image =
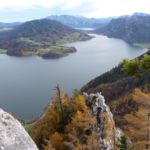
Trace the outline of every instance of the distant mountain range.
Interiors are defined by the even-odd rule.
[[[106,24],[111,21],[112,18],[90,18],[75,16],[68,15],[64,15],[56,16],[58,15],[55,15],[47,17],[47,19],[55,20],[60,22],[68,26],[75,28],[81,28],[86,27],[91,28],[95,28],[99,26],[102,26]]]
[[[78,32],[78,31],[60,23],[56,21],[52,20],[44,19],[40,19],[42,20],[35,20],[24,23],[12,30],[3,32],[0,33],[0,49],[4,51],[5,49],[7,53],[7,54],[12,55],[20,56],[25,55],[30,55],[35,54],[45,56],[60,56],[67,51],[68,53],[69,51],[68,47],[67,49],[59,45],[70,41],[85,40],[90,38],[89,36],[83,33]],[[57,46],[56,48],[50,46],[55,46],[53,45]],[[75,50],[71,48],[71,52]]]
[[[15,27],[21,25],[21,22],[6,23],[0,22],[0,28],[7,27]]]
[[[0,22],[0,32],[7,31],[13,29],[18,26],[22,24],[21,22],[7,23]]]
[[[150,16],[149,14],[135,13],[134,15],[130,16],[124,16],[114,19],[107,24],[106,26],[102,27],[100,26],[97,30],[96,28],[95,33],[101,34],[105,35],[109,37],[113,37],[122,39],[128,42],[129,43],[139,43],[150,42]]]
[[[43,57],[60,57],[66,55],[66,53],[75,51],[74,47],[69,49],[60,45],[62,45],[65,43],[70,42],[90,39],[91,37],[85,33],[84,33],[72,28],[80,28],[84,27],[91,28],[98,28],[93,32],[96,33],[105,35],[109,37],[119,38],[124,40],[129,43],[133,44],[138,43],[146,44],[146,46],[150,47],[150,14],[136,13],[131,16],[124,16],[112,19],[113,18],[106,18],[100,19],[80,17],[71,16],[67,15],[57,16],[50,16],[45,19],[36,20],[30,21],[23,23],[15,22],[17,23],[0,23],[0,29],[2,29],[0,33],[0,53],[6,53],[10,55],[20,56],[29,55],[39,55]]]

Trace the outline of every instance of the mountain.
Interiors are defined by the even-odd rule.
[[[20,25],[22,24],[19,22],[10,23],[6,23],[0,22],[0,32],[4,31],[11,30]]]
[[[133,60],[128,62],[128,60],[126,65],[121,64],[117,67],[114,68],[108,72],[92,80],[86,85],[82,88],[81,92],[94,93],[101,92],[104,96],[106,100],[106,102],[110,107],[110,109],[113,113],[116,125],[117,126],[129,137],[133,145],[133,148],[137,150],[145,149],[145,147],[148,147],[149,139],[147,138],[149,133],[149,127],[147,124],[149,123],[149,119],[150,99],[150,50],[143,55]],[[125,69],[129,73],[127,74],[123,73]],[[134,76],[129,75],[129,74],[133,74],[134,73]],[[139,68],[141,69],[136,69]],[[134,71],[136,72],[135,74]]]
[[[18,56],[31,55],[37,54],[47,58],[52,56],[53,57],[60,57],[64,55],[69,52],[73,52],[76,50],[73,48],[66,48],[60,45],[69,42],[80,40],[86,40],[90,38],[88,35],[79,32],[74,29],[71,28],[56,21],[52,20],[44,19],[40,19],[42,20],[35,20],[24,23],[12,30],[3,32],[0,33],[0,49],[7,52],[7,54],[12,55]]]
[[[54,149],[59,150],[76,150],[81,149],[92,150],[113,150],[128,149],[144,150],[145,148],[149,149],[149,130],[150,112],[149,114],[150,106],[150,50],[144,54],[133,60],[125,60],[117,67],[91,81],[79,91],[75,91],[71,98],[57,86],[55,95],[52,98],[50,103],[47,107],[43,116],[30,125],[28,129],[31,136],[37,145],[39,149],[44,150]]]
[[[4,27],[2,28],[7,27],[11,27],[12,28],[18,26],[22,24],[21,22],[17,22],[9,23],[0,22],[0,28]]]
[[[62,15],[58,16],[55,15],[53,16],[46,17],[49,19],[56,20],[68,26],[75,28],[96,28],[97,26],[101,26],[108,23],[110,21],[111,21],[112,18],[90,18],[75,16],[66,15]]]
[[[102,27],[98,28],[100,29],[95,30],[95,33],[101,34],[105,35],[109,37],[119,38],[124,40],[129,43],[146,43],[150,42],[150,15],[146,14],[136,13],[134,15],[130,16],[124,16],[114,19],[107,24],[106,26]]]
[[[135,16],[149,16],[150,14],[146,13],[138,12],[136,12],[132,15]]]

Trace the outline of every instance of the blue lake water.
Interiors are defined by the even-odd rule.
[[[31,119],[42,112],[43,108],[50,102],[51,95],[55,92],[54,88],[58,83],[61,88],[71,94],[74,89],[79,89],[88,82],[95,77],[107,71],[118,64],[123,58],[127,58],[131,59],[136,57],[145,52],[144,50],[137,48],[131,46],[125,42],[121,40],[99,35],[93,35],[96,37],[88,41],[78,42],[71,43],[66,45],[76,47],[77,52],[69,55],[65,57],[58,59],[51,59],[47,60],[41,58],[37,56],[31,57],[13,57],[1,54],[0,57],[0,107],[17,117],[25,119]]]

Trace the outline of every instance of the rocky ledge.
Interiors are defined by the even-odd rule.
[[[1,109],[0,110],[0,150],[38,150],[37,146],[35,144],[31,138],[22,126],[19,121],[18,121],[11,115]]]

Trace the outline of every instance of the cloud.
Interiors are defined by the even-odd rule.
[[[127,14],[131,14],[135,12],[141,12],[150,13],[150,1],[148,0],[93,0],[93,4],[92,2],[93,7],[91,8],[94,8],[85,14],[85,15],[89,17],[94,17],[92,16],[99,17],[103,17],[114,16],[118,16]]]
[[[4,20],[8,20],[9,21],[12,16],[16,16],[16,20],[19,18],[23,20],[28,20],[33,18],[37,18],[47,16],[53,14],[64,14],[77,15],[89,17],[99,17],[118,16],[127,14],[131,14],[135,12],[141,12],[150,13],[150,0],[0,0],[0,21]]]

